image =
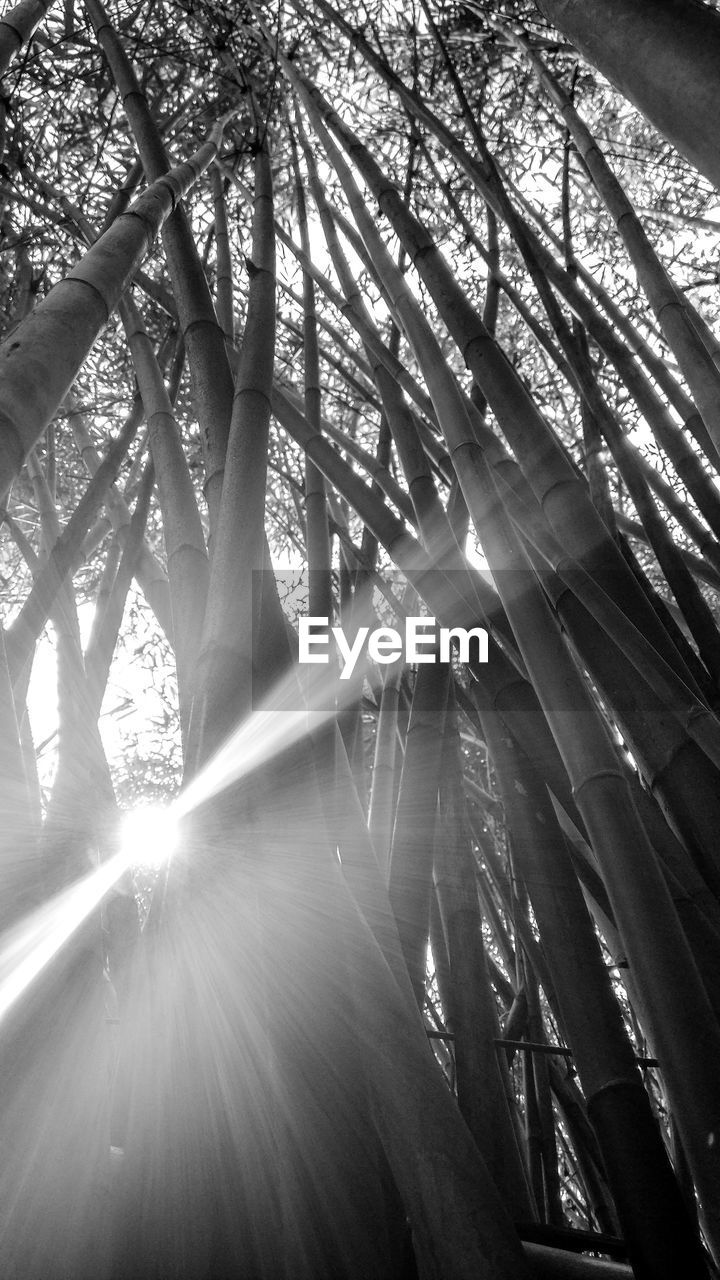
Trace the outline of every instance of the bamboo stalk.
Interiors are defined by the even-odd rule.
[[[283,408],[283,425],[312,456],[327,478],[348,500],[361,518],[374,532],[393,560],[425,600],[434,616],[451,626],[477,624],[477,599],[473,590],[471,601],[459,592],[455,574],[446,579],[399,521],[377,501],[369,488],[350,469],[327,441],[311,432],[301,415],[289,404]],[[534,692],[522,675],[514,668],[503,650],[494,644],[491,635],[488,665],[474,669],[473,676],[487,684],[495,705],[506,721],[520,737],[533,743],[534,756],[558,799],[569,812],[575,813],[575,806],[569,791],[566,773],[538,706]]]
[[[113,535],[108,547],[95,599],[95,608],[89,637],[86,643],[84,657],[87,680],[91,695],[96,697],[105,687],[99,669],[104,660],[106,651],[110,648],[110,641],[105,638],[110,629],[104,620],[106,615],[124,611],[125,594],[121,606],[117,605],[118,598],[121,593],[117,581],[118,567],[123,553],[117,537]],[[112,650],[115,646],[117,634],[112,642]],[[97,663],[98,675],[93,671]]]
[[[331,563],[331,552],[324,478],[311,461],[306,458],[305,469],[305,502],[308,570],[310,575],[309,586],[309,610],[311,615],[331,618],[333,613],[330,575]],[[314,284],[310,275],[303,271],[304,405],[305,415],[309,423],[319,430],[321,419],[321,399],[319,357]],[[309,235],[304,191],[298,170],[296,187],[301,241],[304,253],[309,256]]]
[[[46,622],[58,593],[66,577],[72,574],[82,558],[83,540],[88,528],[103,504],[108,486],[114,481],[139,423],[140,417],[131,415],[116,439],[110,446],[104,459],[88,486],[75,511],[50,551],[46,564],[39,571],[27,598],[6,634],[9,664],[13,681],[19,679],[26,662]]]
[[[635,980],[642,993],[643,1004],[677,1114],[693,1152],[694,1172],[707,1215],[714,1213],[709,1188],[713,1177],[704,1137],[715,1107],[710,1080],[701,1087],[710,1089],[701,1105],[686,1092],[688,1070],[695,1066],[703,1076],[708,1060],[688,1050],[696,1034],[686,1019],[684,982],[670,990],[677,977],[676,962],[682,954],[687,978],[699,1007],[705,1005],[701,1023],[712,1039],[714,1019],[653,852],[631,802],[612,749],[575,667],[569,660],[546,612],[547,607],[527,576],[503,574],[505,600],[530,671],[574,785],[575,796],[587,823]],[[488,482],[488,507],[482,530],[483,543],[492,563],[508,568],[508,548],[514,546],[510,529]],[[543,652],[532,653],[541,627],[545,630]],[[621,868],[617,861],[620,847],[627,852]],[[671,948],[665,949],[668,937],[675,939]],[[574,688],[571,700],[567,701],[569,687]],[[570,716],[562,707],[573,706]]]
[[[213,532],[217,521],[232,402],[232,377],[225,349],[225,335],[217,319],[206,279],[185,210],[181,207],[174,207],[163,228],[163,240],[180,319],[182,337],[186,347],[200,419],[206,472],[204,489]],[[99,43],[106,57],[130,122],[148,179],[153,183],[171,170],[164,144],[121,42],[99,0],[86,0],[86,7]]]
[[[144,539],[136,564],[137,581],[161,628],[172,645],[172,618],[167,573]],[[90,476],[94,476],[101,465],[101,458],[93,443],[84,419],[85,415],[71,394],[68,404],[68,416],[79,452]],[[110,524],[122,543],[131,519],[130,508],[113,483],[107,490],[106,503]],[[145,415],[139,394],[133,405],[132,415]]]
[[[377,353],[383,363],[396,378],[425,415],[434,421],[435,413],[430,399],[400,361],[379,338],[374,324],[369,327],[361,316],[347,301],[344,297],[292,239],[276,221],[275,229],[278,240],[291,250],[298,261],[336,308],[349,322],[367,346]],[[221,163],[222,170],[247,198],[247,187]]]
[[[215,125],[209,140],[190,159],[154,182],[90,249],[65,279],[58,283],[0,347],[3,369],[0,385],[3,401],[0,458],[0,496],[5,497],[27,454],[52,419],[98,335],[147,252],[164,220],[215,156],[220,142],[223,124]]]
[[[157,481],[170,588],[181,725],[187,735],[208,585],[209,567],[204,535],[191,478],[169,396],[151,343],[145,331],[140,314],[128,295],[120,304],[120,315],[126,332],[148,428],[148,442]]]
[[[216,164],[210,169],[215,215],[215,237],[217,257],[216,272],[217,309],[218,321],[224,333],[229,357],[231,358],[234,342],[233,275],[226,207],[222,176]]]
[[[385,669],[382,688],[376,735],[368,813],[368,829],[382,869],[385,874],[389,868],[392,837],[395,815],[397,778],[399,774],[398,714],[399,688],[402,672],[400,664],[392,664]]]
[[[657,13],[651,22],[643,5],[635,0],[615,0],[588,22],[577,3],[561,4],[553,0],[541,0],[540,9],[612,82],[619,84],[623,92],[678,149],[716,186],[720,180],[716,129],[717,105],[714,94],[714,76],[717,52],[720,47],[720,25],[714,10],[692,6],[678,14],[672,7]],[[640,68],[635,57],[641,57]]]
[[[253,664],[261,673],[264,655],[260,647],[260,598],[258,572],[265,568],[264,516],[275,331],[275,255],[272,178],[267,142],[256,147],[252,259],[248,257],[249,295],[245,334],[237,374],[221,504],[198,667],[197,689],[189,735],[189,760],[195,768],[253,708]],[[267,574],[262,573],[262,588],[276,594]]]
[[[440,824],[437,831],[433,874],[449,962],[445,1010],[448,1028],[454,1037],[458,1104],[498,1186],[502,1189],[515,1221],[536,1217],[512,1119],[509,1081],[502,1079],[494,1043],[500,1027],[490,990],[468,828],[462,793],[462,772],[452,691],[448,700],[440,782]]]
[[[302,81],[302,90],[319,134],[321,109],[348,148],[415,263],[471,368],[486,391],[506,435],[526,467],[528,478],[555,533],[599,581],[672,667],[677,661],[677,653],[636,583],[630,579],[621,555],[533,402],[499,348],[492,342],[427,232],[404,205],[396,189],[383,174],[367,150],[310,85]],[[405,282],[393,275],[393,268],[335,147],[329,149],[335,167],[342,171],[344,185],[366,238],[401,304],[404,324],[413,324],[414,346],[425,350],[425,375],[434,394],[447,396],[450,388],[435,357],[431,359],[429,347],[435,340],[424,329]],[[635,724],[635,747],[659,745],[664,708],[633,706],[631,684],[612,668],[606,668],[604,679],[614,703],[623,700],[623,722]],[[668,750],[672,758],[657,756],[657,764],[649,770],[651,785],[661,785],[676,813],[683,813],[685,784],[679,742]],[[460,471],[459,452],[469,461],[478,446],[457,406],[451,414],[447,398],[440,421],[453,442],[452,453],[464,487],[473,485],[472,468]],[[712,861],[712,840],[699,815],[688,825],[688,835]],[[714,805],[718,785],[700,757],[696,767],[705,774],[703,804]],[[602,650],[584,653],[589,665],[603,658]],[[289,77],[301,86],[296,69],[287,64]]]
[[[697,1241],[685,1214],[656,1123],[652,1115],[593,927],[547,796],[530,771],[522,755],[492,713],[484,712],[482,721],[488,735],[505,806],[518,871],[528,890],[583,1088],[603,1152],[613,1194],[631,1256],[658,1275],[670,1277],[694,1258],[699,1268]],[[644,1218],[648,1185],[656,1187],[649,1199],[657,1216],[647,1229],[637,1227]]]
[[[673,439],[678,450],[682,447],[677,431],[648,380],[644,377],[613,330],[595,310],[569,274],[562,269],[525,222],[522,231],[542,269],[568,300],[572,308],[627,382],[644,415],[654,422],[654,429],[663,429],[666,439]],[[497,184],[502,178],[498,165],[489,167],[487,152],[480,161],[468,152],[459,136],[440,120],[416,91],[405,84],[359,30],[355,28],[325,0],[317,0],[320,10],[342,29],[414,117],[420,119],[453,157],[497,215],[504,218],[507,207],[499,200]],[[669,378],[660,359],[656,357],[651,366],[653,375],[681,414],[685,426],[691,430],[716,466],[717,454],[693,404],[675,381]],[[708,491],[703,495],[709,504],[717,504],[717,496]],[[622,314],[616,306],[612,311],[614,322],[621,324]],[[652,354],[648,347],[642,358],[649,360]],[[683,465],[692,469],[691,460],[684,458]],[[698,474],[696,481],[700,486],[703,482]]]
[[[461,562],[451,529],[445,518],[435,490],[430,472],[426,465],[415,422],[404,403],[398,386],[382,360],[378,359],[371,347],[366,347],[366,357],[370,366],[382,401],[385,417],[399,453],[416,516],[426,548],[441,562],[460,568]],[[314,198],[320,214],[329,251],[348,303],[370,328],[372,323],[337,237],[331,212],[319,179],[312,154],[306,145],[306,155]]]
[[[35,29],[46,15],[52,4],[52,0],[20,0],[20,2],[6,12],[0,22],[0,76],[4,76],[11,62],[19,51],[30,39]]]
[[[40,826],[39,796],[33,797],[24,760],[14,692],[6,656],[4,631],[0,628],[0,718],[2,726],[0,737],[0,777],[2,784],[3,833],[1,837],[3,876],[3,896],[0,918],[3,931],[22,918],[41,898],[41,871],[37,839]]]
[[[389,897],[398,926],[399,935],[418,1007],[423,1008],[425,993],[425,979],[435,825],[437,806],[437,782],[441,757],[442,731],[448,688],[448,671],[446,665],[438,662],[419,668],[414,688],[394,824],[389,873]]]
[[[570,132],[598,193],[614,221],[644,291],[671,349],[674,353],[716,448],[720,453],[720,387],[717,370],[685,309],[682,297],[662,265],[621,185],[613,173],[596,141],[557,80],[549,71],[538,54],[531,46],[524,32],[499,24],[499,28],[527,57],[540,83],[557,109]]]
[[[105,606],[101,612],[101,601],[98,595],[96,606],[98,620],[85,651],[85,665],[88,687],[95,715],[99,715],[106,688],[114,651],[120,631],[127,595],[141,550],[154,484],[154,465],[150,460],[146,466],[127,537]]]

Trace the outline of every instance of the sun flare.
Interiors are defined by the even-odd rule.
[[[179,822],[172,808],[156,804],[140,806],[124,813],[121,824],[119,851],[125,865],[158,870],[170,861],[177,847],[179,839]]]

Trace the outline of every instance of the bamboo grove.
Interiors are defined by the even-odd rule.
[[[224,1280],[521,1280],[525,1277],[711,1278],[720,1266],[720,360],[716,285],[720,19],[713,5],[633,0],[465,0],[340,7],[327,0],[259,4],[21,0],[0,18],[0,297],[0,488],[2,495],[0,1034],[0,1271],[31,1280]],[[486,628],[487,662],[456,648],[450,661],[369,663],[355,680],[298,660],[300,617],[324,618],[350,636],[427,615],[449,628]],[[163,730],[133,765],[107,746],[114,674],[150,654],[151,683],[166,692]],[[180,820],[177,852],[151,874],[121,842],[121,809],[159,790]],[[58,721],[51,755],[33,736],[33,714],[51,644]]]

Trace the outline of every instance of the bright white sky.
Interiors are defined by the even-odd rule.
[[[133,657],[133,637],[129,636],[117,649],[99,723],[104,748],[111,767],[120,760],[128,749],[128,738],[132,740],[146,732],[151,721],[161,717],[163,705],[160,691],[153,687],[151,673]],[[53,737],[58,727],[57,686],[54,642],[46,631],[38,646],[28,693],[28,710],[36,750],[47,743],[38,761],[41,785],[49,785],[54,771],[55,761]],[[94,605],[87,603],[78,606],[82,644],[86,645],[93,622]]]

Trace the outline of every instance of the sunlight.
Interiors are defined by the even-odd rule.
[[[131,866],[159,869],[171,858],[179,839],[179,818],[174,806],[147,805],[126,813],[123,817],[119,850],[115,855],[33,912],[0,939],[0,1021],[93,912],[98,909],[105,896]]]
[[[178,818],[185,815],[265,763],[280,752],[287,749],[331,720],[357,697],[365,674],[364,665],[357,668],[353,679],[341,683],[330,669],[313,667],[303,672],[305,707],[298,707],[299,692],[298,679],[299,667],[295,666],[275,687],[268,699],[268,707],[255,710],[223,744],[173,803],[173,808]]]
[[[0,941],[0,1020],[4,1016],[94,910],[98,908],[102,900],[127,868],[120,855],[116,855],[27,916],[22,922],[7,932]]]
[[[158,870],[169,862],[178,845],[180,832],[177,814],[173,806],[151,804],[142,806],[124,813],[121,824],[119,853],[124,865]]]
[[[179,843],[181,818],[335,716],[336,712],[333,691],[337,691],[339,709],[357,695],[363,676],[358,672],[353,680],[342,683],[315,668],[304,690],[308,709],[298,709],[298,673],[296,667],[273,689],[266,708],[255,711],[230,737],[181,794],[168,805],[143,805],[122,815],[118,853],[27,916],[0,939],[0,1021],[95,910],[118,881],[131,868],[161,869],[171,858]]]
[[[131,867],[160,868],[170,859],[177,845],[179,834],[178,816],[174,808],[151,805],[127,812],[123,818],[119,852],[33,912],[0,939],[0,1021],[93,912],[98,909],[105,896]]]
[[[366,656],[356,665],[351,679],[340,680],[335,666],[295,666],[275,685],[262,706],[252,712],[225,741],[177,797],[166,805],[146,804],[122,814],[118,852],[40,908],[0,939],[0,1020],[125,874],[132,867],[158,870],[169,862],[179,843],[182,820],[194,810],[304,739],[311,738],[360,696],[369,667]]]

